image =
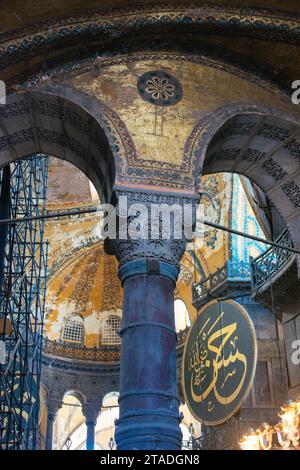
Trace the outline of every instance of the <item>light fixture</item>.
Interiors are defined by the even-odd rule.
[[[109,440],[108,445],[109,449],[112,450],[115,448],[116,444],[115,440],[114,439],[113,434],[112,434]],[[113,419],[112,410],[111,406],[110,408],[109,406],[109,412],[111,420]],[[113,431],[114,426],[112,421],[111,424],[111,428]]]
[[[68,437],[65,443],[65,445],[68,451],[69,449],[70,451],[70,449],[72,445],[72,441],[70,437]]]
[[[266,423],[265,423],[258,429],[256,431],[252,430],[240,440],[239,445],[242,450],[269,450],[272,448],[282,448],[283,450],[292,449],[299,449],[300,439],[300,400],[297,400],[281,407],[281,411],[279,414],[280,422],[273,427]],[[277,443],[274,438],[277,437]]]
[[[294,402],[281,408],[282,412],[279,416],[281,420],[282,431],[291,445],[289,446],[298,447],[299,443],[300,436],[299,423],[299,402]]]
[[[253,430],[250,430],[248,434],[244,435],[242,439],[239,443],[241,449],[244,450],[260,450],[260,438],[258,432]]]
[[[110,437],[109,441],[108,446],[110,450],[113,450],[115,446],[115,442],[113,438],[114,437]]]
[[[263,450],[270,450],[272,446],[273,428],[268,423],[264,423],[262,427],[258,430],[259,438],[259,443]]]

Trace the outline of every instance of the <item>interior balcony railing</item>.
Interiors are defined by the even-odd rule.
[[[239,432],[238,427],[235,422],[235,420],[231,419],[224,425],[217,427],[210,427],[203,426],[204,432],[198,437],[191,435],[189,439],[183,441],[182,446],[182,450],[237,450],[238,448]]]
[[[96,348],[88,348],[83,345],[79,345],[70,343],[68,344],[56,341],[49,340],[48,338],[43,338],[43,354],[49,356],[56,356],[67,360],[69,359],[81,361],[104,362],[120,362],[120,345],[101,345]]]
[[[297,255],[277,247],[271,247],[260,256],[252,260],[251,267],[252,297],[271,311],[280,319],[282,319],[282,313],[291,314],[299,312],[300,305],[299,290],[299,279]],[[276,240],[278,244],[288,247],[293,247],[291,236],[286,228]]]
[[[198,282],[193,284],[193,304],[196,309],[198,309],[204,305],[210,300],[221,298],[251,296],[251,272],[249,262],[228,260],[224,266],[220,268],[215,272],[211,274],[206,278]]]
[[[252,289],[254,293],[263,288],[268,286],[270,283],[274,282],[276,278],[280,277],[288,268],[292,264],[296,257],[296,255],[291,252],[281,249],[281,248],[272,246],[259,256],[251,261],[251,275]],[[293,245],[290,233],[286,227],[284,230],[276,240],[278,244],[291,248]]]
[[[176,343],[177,341],[177,346],[179,346],[184,345],[189,331],[190,327],[186,327],[184,330],[180,330],[177,334]]]

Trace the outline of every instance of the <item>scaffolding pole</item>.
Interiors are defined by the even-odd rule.
[[[36,155],[29,158],[13,163],[1,171],[0,215],[8,214],[9,218],[24,218],[23,223],[4,226],[0,233],[0,277],[1,281],[0,296],[0,448],[4,450],[24,450],[36,448],[39,410],[39,394],[41,370],[42,339],[45,303],[47,258],[47,244],[44,240],[44,219],[38,217],[45,213],[48,170],[48,159],[42,155]],[[32,220],[26,220],[26,217],[37,217]]]

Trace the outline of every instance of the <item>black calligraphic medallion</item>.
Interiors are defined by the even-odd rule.
[[[236,302],[230,301],[212,301],[201,309],[197,318],[191,327],[185,345],[182,365],[183,389],[186,402],[193,416],[207,425],[215,425],[220,424],[236,413],[249,393],[255,373],[257,354],[257,345],[254,327],[250,318],[246,311]]]

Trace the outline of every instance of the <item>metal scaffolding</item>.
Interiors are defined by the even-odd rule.
[[[36,449],[36,444],[39,414],[39,389],[41,369],[42,339],[46,286],[47,244],[44,240],[44,219],[38,218],[34,220],[26,220],[22,223],[3,226],[0,231],[0,449]],[[48,170],[48,158],[42,155],[35,155],[9,165],[1,170],[1,183],[0,210],[1,216],[12,218],[44,215],[46,208],[46,197]]]

